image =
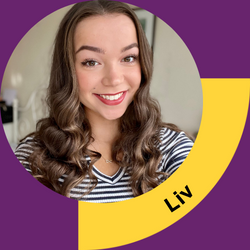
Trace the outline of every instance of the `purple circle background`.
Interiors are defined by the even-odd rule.
[[[193,56],[199,70],[201,78],[250,78],[250,36],[249,27],[250,21],[249,12],[250,2],[246,0],[231,1],[225,0],[195,1],[169,1],[156,0],[152,1],[131,0],[127,2],[148,10],[162,19],[173,28],[186,44]],[[1,206],[1,238],[0,247],[5,250],[12,249],[40,250],[47,249],[73,250],[78,249],[78,202],[58,195],[41,185],[24,170],[12,152],[1,126],[0,125],[1,179],[1,189],[2,193]],[[209,194],[197,207],[176,223],[159,233],[141,241],[117,248],[118,249],[185,249],[249,249],[249,220],[250,202],[248,198],[250,169],[249,150],[250,127],[249,112],[248,117],[240,144],[227,170],[221,179]],[[46,0],[42,1],[16,1],[1,2],[0,18],[1,36],[0,44],[1,48],[0,73],[1,80],[9,58],[15,47],[28,30],[44,17],[58,9],[76,2],[70,0],[50,1]]]

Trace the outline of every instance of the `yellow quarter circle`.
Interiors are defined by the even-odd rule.
[[[78,241],[80,250],[89,249],[102,249],[120,246],[141,240],[154,234],[168,227],[180,219],[202,201],[219,180],[228,166],[237,148],[243,132],[248,110],[249,101],[250,79],[201,79],[203,92],[203,114],[198,136],[190,153],[179,169],[165,182],[153,190],[145,194],[130,200],[115,203],[103,204],[98,204],[78,201],[78,208],[79,225],[78,230]],[[175,205],[178,201],[173,192],[185,191],[185,185],[188,185],[193,197],[185,199],[185,204],[181,204],[179,208],[172,213],[164,201],[166,198],[171,203]]]

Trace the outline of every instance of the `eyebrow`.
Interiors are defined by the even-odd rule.
[[[87,50],[94,51],[95,52],[104,54],[105,53],[104,50],[100,49],[101,48],[85,45],[81,46],[76,52],[76,55],[79,51],[83,50]]]
[[[132,48],[137,47],[138,49],[138,44],[137,43],[133,43],[125,47],[120,51],[123,52],[124,52]]]
[[[104,54],[105,54],[105,51],[102,49],[97,47],[86,45],[84,45],[80,47],[76,52],[76,54],[81,51],[84,50],[88,50],[99,53]],[[123,52],[124,52],[132,48],[137,47],[138,49],[138,45],[137,43],[133,43],[125,47],[120,51]]]

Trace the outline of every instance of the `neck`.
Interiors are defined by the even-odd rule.
[[[102,143],[112,145],[117,138],[120,134],[119,127],[120,120],[119,119],[113,120],[108,120],[104,118],[97,115],[93,115],[87,116],[91,126],[92,133],[92,137],[97,141],[100,143]]]
[[[92,132],[92,137],[94,138],[94,142],[89,145],[89,149],[95,151],[99,152],[102,156],[103,159],[99,160],[95,162],[95,166],[103,173],[111,176],[116,173],[119,168],[117,164],[112,161],[112,148],[114,143],[118,138],[120,134],[119,127],[120,119],[108,120],[101,116],[95,113],[91,112],[91,113],[86,110],[86,114],[90,124]]]

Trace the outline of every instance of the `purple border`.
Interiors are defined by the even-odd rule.
[[[250,19],[248,11],[250,7],[250,2],[247,0],[230,1],[226,0],[211,0],[206,2],[198,0],[187,1],[185,0],[174,1],[166,0],[168,1],[157,0],[153,1],[133,0],[127,0],[128,3],[132,3],[150,11],[165,21],[176,31],[186,44],[192,53],[198,67],[201,78],[250,78],[249,64],[250,52],[249,46],[250,42],[250,36],[249,27]],[[71,0],[61,0],[51,1],[47,0],[41,1],[30,1],[32,0],[20,1],[15,0],[9,2],[1,3],[1,13],[0,18],[1,24],[1,37],[6,37],[7,39],[1,39],[1,47],[4,51],[1,56],[1,61],[0,68],[1,76],[11,53],[24,34],[37,22],[47,15],[60,8],[75,2]]]
[[[184,41],[192,53],[202,78],[250,78],[249,66],[250,50],[249,16],[248,12],[250,4],[248,0],[229,1],[224,0],[198,1],[169,1],[156,0],[152,1],[132,0],[127,2],[137,5],[154,13],[168,23],[179,35]],[[77,202],[57,195],[38,184],[21,167],[11,150],[0,125],[0,134],[1,142],[0,146],[2,174],[1,189],[3,194],[1,210],[1,221],[2,237],[0,245],[2,249],[37,249],[58,249],[62,250],[77,249]],[[118,248],[119,249],[181,249],[185,248],[200,249],[246,249],[249,244],[247,235],[249,222],[249,202],[247,193],[250,173],[248,153],[249,149],[250,127],[248,118],[241,142],[233,159],[223,177],[208,196],[194,209],[177,223],[157,234],[139,242]],[[22,37],[31,27],[45,16],[58,9],[74,2],[69,0],[52,1],[47,0],[41,1],[14,1],[0,3],[1,50],[0,71],[1,80],[10,55]],[[240,178],[235,174],[240,173]]]

